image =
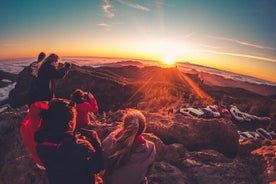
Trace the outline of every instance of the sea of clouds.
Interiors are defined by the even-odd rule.
[[[274,82],[268,81],[254,77],[249,76],[235,73],[227,71],[225,71],[213,68],[187,63],[178,63],[178,66],[184,70],[189,70],[193,69],[199,72],[203,72],[216,75],[221,76],[227,79],[233,79],[231,80],[246,82],[256,84],[263,84],[271,86],[276,86],[276,83]]]

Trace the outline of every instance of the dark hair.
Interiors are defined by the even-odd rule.
[[[53,53],[51,54],[46,58],[44,63],[43,64],[43,65],[46,64],[48,65],[52,63],[52,62],[56,62],[59,58],[60,57],[56,54]]]
[[[85,94],[84,91],[80,89],[76,89],[71,95],[71,100],[76,103],[79,104],[83,103],[85,101],[84,96],[85,98]]]
[[[72,132],[75,130],[76,120],[76,110],[74,106],[72,106],[72,103],[68,100],[56,98],[50,101],[48,110],[42,111],[41,116],[42,118],[42,122],[41,129],[48,131],[59,133]]]
[[[38,56],[38,57],[37,61],[40,62],[44,59],[45,59],[46,55],[44,52],[41,52]]]

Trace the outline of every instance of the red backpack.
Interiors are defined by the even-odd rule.
[[[37,144],[34,139],[34,135],[36,131],[40,128],[41,124],[41,119],[40,114],[42,110],[44,110],[48,109],[48,103],[46,102],[35,102],[30,106],[29,111],[27,114],[20,127],[20,133],[22,137],[23,141],[27,148],[30,152],[35,162],[40,165],[43,166],[43,165],[40,159],[37,154],[36,150],[36,146]]]

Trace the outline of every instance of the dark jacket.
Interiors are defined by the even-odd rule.
[[[98,173],[102,168],[102,151],[99,145],[93,145],[85,139],[77,138],[72,135],[65,135],[62,140],[63,141],[58,142],[53,139],[49,135],[46,140],[42,132],[36,132],[35,138],[38,143],[36,148],[39,156],[46,169],[48,176],[50,184],[94,184],[95,180],[94,173]]]
[[[56,79],[63,78],[67,73],[69,69],[70,68],[65,68],[57,69],[53,66],[49,64],[43,64],[40,68],[38,72],[38,76],[36,80],[36,84],[37,90],[34,95],[34,101],[47,101],[51,100],[54,96],[54,84],[53,80]]]

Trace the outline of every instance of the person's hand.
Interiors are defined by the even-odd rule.
[[[87,95],[89,99],[93,99],[94,97],[92,93],[90,92],[89,91]]]

